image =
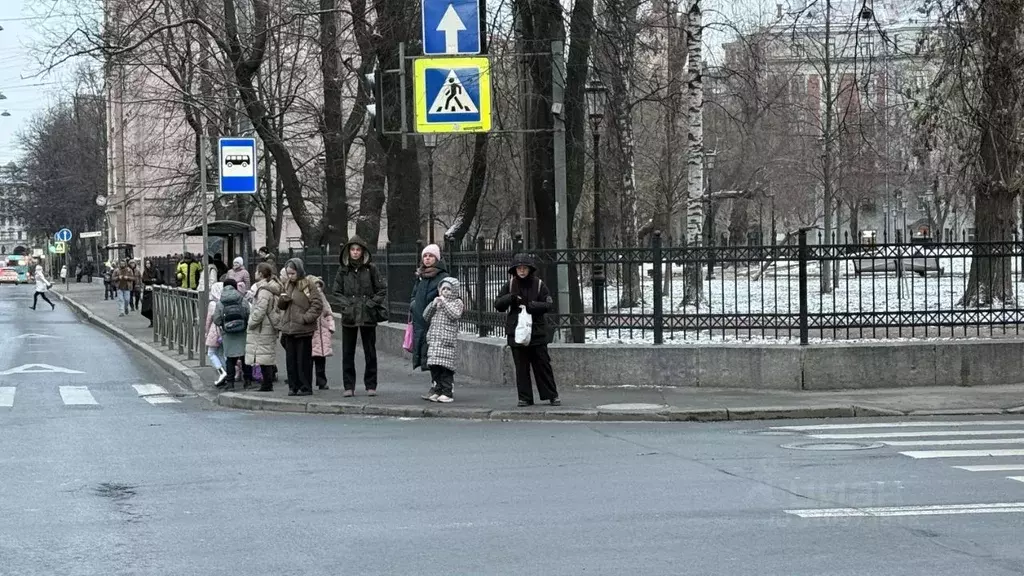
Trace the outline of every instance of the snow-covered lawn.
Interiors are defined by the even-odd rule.
[[[968,285],[971,254],[950,254],[939,249],[905,248],[905,257],[928,258],[930,268],[936,261],[942,273],[929,269],[925,276],[906,272],[899,278],[894,271],[856,274],[853,261],[864,257],[864,264],[874,257],[871,253],[845,255],[843,260],[833,262],[838,282],[828,293],[821,292],[821,262],[808,262],[807,295],[811,340],[819,343],[889,340],[919,341],[969,337],[999,337],[1002,331],[1015,336],[1019,324],[1024,324],[1024,308],[1011,301],[986,309],[966,309],[958,304]],[[713,279],[707,279],[707,265],[702,266],[703,297],[699,306],[682,305],[684,290],[683,267],[675,264],[662,293],[665,344],[721,343],[784,344],[798,341],[799,295],[800,287],[797,261],[777,261],[763,268],[762,263],[715,266]],[[619,279],[625,267],[606,265],[608,278],[604,289],[605,315],[595,321],[590,315],[593,309],[593,292],[587,267],[581,267],[581,289],[587,325],[587,343],[653,343],[654,284],[651,275],[652,263],[637,268],[641,279],[641,302],[633,307],[619,307],[625,289]],[[1024,294],[1019,256],[1010,256],[1014,293]],[[493,298],[505,280],[488,278],[488,300]],[[906,328],[890,327],[898,322]]]

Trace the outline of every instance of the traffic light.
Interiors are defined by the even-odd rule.
[[[369,100],[366,107],[367,113],[371,123],[378,134],[383,133],[383,113],[382,90],[382,75],[379,70],[375,70],[370,73],[364,75],[364,88]]]

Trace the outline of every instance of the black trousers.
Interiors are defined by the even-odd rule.
[[[348,327],[342,326],[342,355],[343,385],[345,390],[354,390],[356,381],[355,354],[357,339],[361,339],[364,356],[365,369],[364,376],[364,383],[366,390],[376,390],[378,370],[376,347],[376,326]]]
[[[326,364],[327,358],[322,356],[313,356],[313,363],[315,370],[315,380],[318,388],[322,389],[328,385],[328,381],[326,373]]]
[[[288,384],[291,391],[312,392],[313,372],[312,341],[312,335],[305,336],[283,335],[286,358],[286,364]]]
[[[142,296],[142,291],[133,289],[131,295],[130,300],[131,310],[136,310],[140,308],[140,303]]]
[[[512,353],[516,368],[516,378],[519,401],[534,403],[533,388],[529,371],[532,369],[539,396],[542,401],[546,401],[558,398],[558,394],[551,365],[547,345],[540,345],[536,346],[517,346],[511,347]]]
[[[35,292],[33,300],[33,309],[36,308],[37,303],[39,298],[42,297],[43,300],[52,306],[54,304],[48,299],[47,295],[43,292]]]
[[[455,372],[448,368],[440,366],[432,365],[429,367],[433,383],[432,392],[443,396],[453,397],[454,378]]]
[[[245,363],[244,357],[229,357],[227,360],[225,369],[227,373],[227,382],[234,382],[236,374],[236,366],[241,363],[243,377],[243,381],[247,384],[252,381],[252,367]]]

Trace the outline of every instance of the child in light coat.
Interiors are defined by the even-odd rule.
[[[462,296],[460,282],[455,278],[450,276],[443,279],[439,285],[438,296],[425,307],[423,317],[429,324],[426,336],[427,344],[427,365],[431,373],[433,384],[428,396],[423,398],[431,402],[451,403],[454,399],[453,389],[456,365],[459,322],[465,308]]]
[[[207,353],[212,367],[217,370],[218,376],[214,383],[216,386],[221,384],[227,379],[227,373],[224,366],[224,360],[221,355],[222,353],[222,335],[218,326],[213,323],[213,318],[215,311],[223,290],[223,283],[217,282],[210,287],[208,310],[205,324],[206,330],[206,336],[205,343],[207,347]]]
[[[312,351],[317,387],[322,390],[329,389],[326,371],[326,359],[333,355],[332,337],[336,330],[335,321],[330,304],[326,297],[324,289],[324,283],[322,279],[317,279],[316,283],[320,290],[320,295],[323,305],[323,311],[318,322],[317,328],[313,336]]]

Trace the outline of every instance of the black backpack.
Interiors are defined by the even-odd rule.
[[[247,310],[243,302],[240,300],[236,302],[229,304],[223,306],[222,321],[222,329],[224,333],[238,333],[245,332],[247,327]]]

